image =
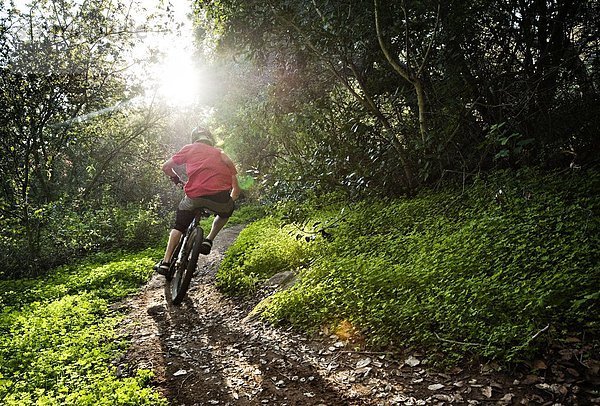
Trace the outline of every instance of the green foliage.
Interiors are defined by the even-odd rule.
[[[0,238],[0,253],[6,259],[0,273],[0,278],[13,278],[26,275],[38,275],[50,268],[64,263],[73,258],[102,250],[127,249],[138,249],[152,246],[163,240],[172,216],[160,214],[158,201],[154,201],[147,204],[137,204],[119,205],[107,198],[102,202],[90,202],[89,204],[71,203],[62,199],[47,205],[35,212],[39,229],[37,235],[39,248],[39,252],[32,252],[26,230],[14,219],[0,217],[0,222],[7,230]]]
[[[9,405],[166,405],[166,401],[148,387],[152,371],[140,370],[132,377],[118,377],[115,367],[110,364],[126,349],[126,342],[114,332],[123,317],[110,308],[111,303],[136,290],[150,275],[153,261],[159,252],[150,250],[137,254],[104,254],[78,264],[62,267],[42,278],[17,281],[0,281],[0,302],[2,309],[0,318],[0,403]]]
[[[361,329],[373,345],[405,345],[428,346],[446,353],[467,353],[512,360],[528,356],[540,350],[551,340],[564,338],[568,334],[586,334],[587,340],[600,338],[600,302],[598,294],[600,283],[600,198],[600,175],[594,171],[542,175],[535,171],[506,171],[477,181],[460,194],[450,192],[455,184],[443,191],[425,192],[411,200],[369,201],[323,207],[319,201],[307,202],[294,210],[293,220],[324,231],[326,238],[314,238],[307,245],[298,283],[290,289],[277,293],[264,308],[263,316],[274,322],[288,323],[310,329],[323,324],[348,320]],[[260,247],[277,229],[277,221],[252,225],[238,246],[229,251],[220,273],[228,288],[244,287],[250,264],[261,266],[252,268],[252,276],[270,271],[271,263],[259,261],[264,254]],[[549,326],[548,333],[531,340],[544,326]],[[289,259],[290,264],[298,262],[295,256]]]
[[[236,201],[236,208],[233,214],[227,224],[229,226],[239,224],[247,224],[251,222],[259,219],[265,217],[268,209],[266,206],[258,204],[245,204],[238,206]]]
[[[478,173],[489,168],[515,168],[541,164],[556,168],[594,163],[599,155],[599,81],[600,69],[594,37],[600,22],[597,2],[589,0],[574,2],[530,2],[487,0],[472,2],[446,2],[406,0],[351,0],[323,1],[307,9],[305,1],[265,2],[214,1],[195,1],[197,20],[206,22],[202,36],[212,29],[227,70],[219,65],[221,72],[231,72],[215,115],[242,167],[254,170],[260,187],[276,198],[296,198],[309,189],[324,193],[340,187],[357,195],[402,196],[456,173]],[[377,8],[379,30],[374,29]]]
[[[217,274],[217,286],[228,292],[247,293],[256,288],[257,284],[280,272],[299,269],[307,265],[310,257],[310,247],[307,242],[296,237],[294,226],[285,226],[272,217],[268,217],[251,224],[242,231],[234,243],[228,250]]]
[[[154,238],[156,228],[156,197],[167,184],[159,170],[164,148],[159,140],[164,114],[151,107],[147,112],[144,107],[125,102],[138,96],[143,90],[126,71],[133,46],[141,40],[140,30],[154,26],[166,14],[157,9],[141,26],[129,18],[144,6],[139,2],[82,2],[66,0],[59,3],[40,0],[32,0],[26,4],[3,1],[0,5],[0,117],[0,227],[3,231],[0,241],[0,255],[7,260],[0,273],[0,278],[35,275],[63,262],[73,255],[118,245],[144,244],[146,238]]]

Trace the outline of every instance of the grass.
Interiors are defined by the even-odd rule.
[[[273,322],[292,325],[311,331],[323,326],[348,322],[357,327],[373,346],[390,347],[410,346],[425,347],[446,357],[482,357],[513,361],[533,356],[552,342],[574,335],[593,343],[597,352],[600,322],[600,193],[600,175],[595,171],[544,174],[536,171],[499,172],[485,179],[478,179],[464,191],[451,186],[439,191],[428,191],[413,199],[349,203],[286,205],[277,215],[246,228],[227,254],[217,276],[222,289],[236,294],[253,292],[261,281],[282,270],[297,270],[300,281],[289,290],[278,293],[262,306],[264,317]]]

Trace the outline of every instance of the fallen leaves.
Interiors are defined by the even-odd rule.
[[[368,366],[370,363],[371,365],[371,358],[366,358],[359,360],[356,364],[356,369],[359,369]]]

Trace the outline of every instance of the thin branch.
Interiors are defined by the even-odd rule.
[[[316,11],[319,16],[324,23],[325,21],[325,19],[323,15],[319,9],[315,1],[316,0],[312,0],[312,3],[315,8]]]
[[[386,59],[398,74],[406,80],[412,84],[413,81],[409,72],[408,69],[401,66],[395,61],[383,40],[383,36],[382,36],[379,18],[378,4],[378,0],[374,0],[375,12],[375,23],[377,38],[381,49]]]
[[[336,351],[339,353],[349,354],[370,355],[396,355],[397,353],[386,351],[379,351],[381,352],[373,351],[353,351],[348,350],[344,351]]]
[[[485,347],[485,345],[483,344],[477,343],[463,342],[452,340],[445,339],[440,337],[437,333],[434,333],[437,338],[441,341],[450,343],[468,346],[478,346]]]
[[[409,29],[409,25],[408,14],[406,10],[405,3],[403,0],[401,8],[403,12],[405,21],[405,45],[406,61],[407,67],[411,68],[410,67],[410,54]]]
[[[536,338],[542,333],[546,331],[550,326],[549,324],[540,330],[535,334],[528,340],[528,343],[532,341]]]
[[[435,40],[439,25],[440,15],[440,10],[441,6],[438,2],[437,14],[436,17],[436,22],[434,28],[433,34],[431,40],[428,45],[428,47],[425,54],[422,62],[416,74],[416,77],[420,77],[420,75],[422,72],[425,66],[429,56],[430,51]]]

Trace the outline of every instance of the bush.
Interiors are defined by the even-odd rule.
[[[152,246],[165,238],[168,226],[171,221],[171,216],[160,216],[157,201],[144,204],[131,204],[120,206],[110,201],[86,205],[64,201],[56,201],[36,211],[32,223],[36,231],[26,232],[25,227],[15,220],[0,219],[7,231],[0,239],[0,252],[6,260],[0,272],[0,278],[11,278],[39,275],[51,268],[65,263],[72,259],[103,250],[126,249],[138,249]]]
[[[216,277],[218,287],[229,292],[248,293],[254,290],[259,282],[263,281],[280,272],[297,269],[306,265],[310,257],[308,244],[304,241],[296,238],[292,226],[284,226],[272,217],[267,217],[252,224],[244,229],[226,253]]]
[[[227,225],[229,226],[239,224],[247,224],[253,221],[257,220],[266,216],[266,212],[270,209],[267,207],[262,205],[256,204],[238,204],[236,201],[236,208],[234,212]]]

